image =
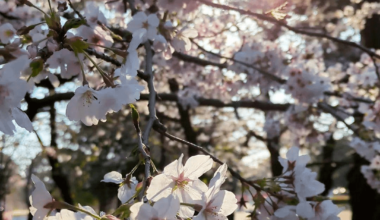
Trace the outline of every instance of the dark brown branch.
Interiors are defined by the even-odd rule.
[[[254,137],[259,140],[263,142],[266,142],[267,140],[267,139],[255,133],[254,131],[250,130],[248,134],[247,133],[248,138],[253,137]]]
[[[258,109],[264,111],[285,111],[289,108],[290,104],[274,104],[269,102],[257,101],[236,101],[225,103],[220,100],[216,99],[212,99],[198,98],[199,106],[222,108],[226,107],[241,108],[253,108]],[[56,102],[70,100],[74,96],[74,92],[68,92],[66,93],[59,93],[52,95],[46,97],[42,99],[31,98],[27,95],[25,99],[28,104],[28,108],[26,112],[30,119],[32,120],[38,112],[39,109],[49,106],[53,103]],[[155,101],[163,102],[167,101],[178,102],[178,98],[176,94],[167,93],[157,94],[158,97],[160,98]],[[149,100],[149,94],[140,94],[140,100]]]
[[[218,63],[206,60],[196,57],[185,54],[175,51],[172,55],[177,58],[181,60],[186,61],[191,63],[195,63],[195,64],[203,66],[208,66],[208,65],[217,67],[222,68],[226,68],[228,67],[227,63]]]
[[[51,83],[49,79],[47,78],[48,79],[44,79],[40,81],[41,82],[34,84],[38,87],[43,87],[49,89],[49,90],[54,89],[54,87]],[[70,82],[76,77],[73,77],[69,79],[64,79],[58,74],[56,75],[60,83],[60,85],[62,85],[66,83],[66,82]]]
[[[254,108],[265,111],[285,111],[289,108],[290,104],[276,104],[268,102],[260,101],[244,101],[246,100],[240,101],[234,101],[226,103],[220,100],[216,99],[215,99],[198,98],[197,100],[199,104],[199,106],[207,106],[219,108],[229,107],[238,108]],[[156,101],[169,101],[178,102],[178,98],[176,94],[162,93],[161,94],[157,94],[160,98],[161,99]],[[143,100],[147,100],[147,94],[141,94],[140,99]]]
[[[122,64],[118,61],[117,60],[112,58],[113,57],[110,57],[103,53],[100,53],[96,51],[92,48],[87,48],[89,49],[84,49],[86,50],[84,51],[90,55],[92,55],[99,59],[101,59],[107,62],[114,64],[116,66],[120,67]]]
[[[67,100],[71,99],[71,96],[72,98],[74,94],[73,92],[70,92],[66,93],[60,93],[52,95],[42,99],[30,98],[29,94],[28,93],[25,97],[25,101],[27,102],[28,106],[28,108],[25,113],[26,113],[31,121],[33,120],[33,119],[40,109],[51,105],[52,104],[56,103],[55,102]]]
[[[5,18],[11,20],[19,20],[19,18],[11,15],[6,14],[8,13],[0,12],[0,15]]]
[[[100,53],[91,48],[85,50],[88,54],[92,55],[99,59],[101,59],[114,65],[118,67],[119,67],[123,64],[117,60],[103,53]],[[148,81],[149,80],[149,76],[147,75],[142,71],[138,70],[138,77],[144,80],[144,81]]]

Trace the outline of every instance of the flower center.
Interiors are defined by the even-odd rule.
[[[148,29],[149,25],[148,22],[144,22],[142,26],[144,27],[142,28]]]
[[[5,34],[7,37],[12,37],[14,34],[15,33],[11,30],[7,30],[6,29]]]
[[[210,215],[212,215],[217,216],[217,212],[216,211],[217,207],[215,206],[213,206],[207,205],[207,209],[206,207],[205,212],[209,214]]]
[[[8,89],[4,86],[0,86],[0,104],[3,104],[5,99],[10,95]]]
[[[82,96],[83,100],[83,106],[87,105],[85,106],[89,107],[87,106],[91,105],[93,100],[97,100],[97,98],[95,97],[91,91],[86,91],[85,94],[84,92]]]
[[[183,188],[189,183],[189,179],[185,177],[183,171],[177,179],[175,179],[175,186],[173,190],[174,191],[178,188],[184,189]]]

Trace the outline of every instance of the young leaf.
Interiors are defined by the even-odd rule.
[[[33,60],[30,64],[30,67],[32,71],[32,73],[29,77],[27,81],[32,77],[36,77],[43,69],[44,65],[44,61],[41,59],[35,59],[37,60]]]

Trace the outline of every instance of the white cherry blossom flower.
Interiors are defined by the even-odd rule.
[[[316,172],[312,172],[310,169],[306,169],[302,172],[298,173],[296,173],[294,183],[294,188],[300,201],[306,201],[307,196],[308,197],[315,196],[323,192],[325,188],[323,184],[316,180],[317,174]]]
[[[198,202],[202,204],[202,208],[196,217],[192,218],[195,220],[212,220],[227,219],[227,216],[233,213],[237,208],[237,201],[236,197],[232,192],[224,190],[220,190],[221,185],[225,182],[226,176],[227,166],[228,165],[224,164],[217,169],[216,173],[215,171],[214,177],[210,180],[209,189],[202,196],[202,200]]]
[[[87,39],[88,42],[94,44],[106,47],[112,47],[113,42],[114,42],[112,37],[108,32],[103,30],[100,26],[90,27],[83,25],[78,28],[77,29],[77,36],[79,36],[83,38],[83,39]],[[104,48],[102,47],[96,47],[95,45],[94,49],[99,52],[104,52]]]
[[[107,25],[107,20],[104,15],[103,12],[100,11],[100,8],[98,4],[92,1],[88,2],[86,2],[85,10],[84,12],[84,16],[86,19],[88,24],[92,26],[97,26],[97,23],[98,21],[102,23],[103,24]]]
[[[200,200],[202,193],[207,190],[207,186],[201,181],[198,178],[206,172],[211,169],[213,163],[212,159],[208,156],[202,155],[193,156],[189,158],[184,166],[182,165],[183,153],[179,159],[174,161],[165,167],[162,174],[158,175],[152,179],[151,184],[147,192],[147,198],[156,201],[169,195],[172,194],[182,202],[190,202],[194,200]]]
[[[178,200],[174,196],[170,195],[168,197],[162,198],[156,202],[155,202],[153,206],[150,206],[149,203],[145,203],[139,202],[130,207],[131,215],[131,219],[134,220],[177,220],[176,215],[180,207],[180,204]]]
[[[45,205],[53,201],[53,199],[49,192],[47,191],[45,186],[44,184],[39,178],[32,174],[32,180],[35,186],[34,190],[29,198],[31,204],[30,211],[33,216],[33,220],[39,220],[44,219],[51,210],[43,207],[45,206]]]
[[[326,200],[322,202],[317,204],[314,208],[315,212],[315,217],[310,219],[311,220],[340,220],[340,217],[338,217],[338,214],[343,210],[339,208],[330,200]]]
[[[279,157],[279,161],[283,167],[283,173],[289,170],[300,171],[302,171],[306,166],[310,158],[308,155],[305,155],[299,156],[299,148],[297,147],[293,147],[291,148],[290,148],[286,155],[287,159],[286,159]]]
[[[179,31],[178,31],[176,36],[171,40],[171,44],[176,51],[181,52],[185,52],[190,50],[191,48],[191,42],[189,38],[194,38],[198,36],[198,32],[194,29],[187,28],[183,28]]]
[[[50,67],[48,68],[52,70],[55,69],[59,70],[62,77],[62,78],[69,79],[81,73],[81,69],[80,64],[78,59],[73,52],[68,50],[64,48],[64,49],[54,52],[52,56],[51,56],[47,59],[46,64]],[[83,54],[78,57],[83,57]]]
[[[378,155],[376,155],[376,157],[372,159],[371,163],[369,167],[376,170],[380,170],[380,156]]]
[[[101,182],[109,182],[117,184],[121,184],[118,190],[118,196],[119,200],[123,203],[125,203],[129,200],[135,195],[136,191],[136,187],[138,183],[138,182],[135,177],[130,178],[129,182],[125,182],[127,181],[127,179],[123,179],[121,174],[115,171],[113,171],[106,174]],[[134,200],[130,201],[133,202],[133,201]]]
[[[127,69],[136,70],[138,70],[140,67],[140,61],[138,57],[137,48],[142,41],[142,38],[145,33],[145,31],[141,29],[135,32],[134,31],[133,37],[128,47],[127,52],[128,54],[126,58],[125,64],[124,64]]]
[[[139,12],[134,15],[132,19],[127,25],[127,30],[133,33],[137,31],[141,31],[142,28],[144,32],[141,37],[143,43],[144,42],[148,39],[153,40],[154,40],[157,34],[157,28],[159,24],[159,20],[156,14],[151,14],[147,16],[144,12]]]
[[[296,207],[287,205],[278,209],[274,212],[274,216],[270,219],[273,220],[299,220],[299,219],[296,215],[295,211]]]
[[[29,119],[25,113],[20,110],[20,102],[24,97],[28,89],[26,81],[20,79],[21,74],[20,73],[26,69],[29,65],[30,61],[26,55],[24,55],[15,60],[4,65],[2,69],[0,69],[0,131],[8,135],[12,135],[16,129],[13,123],[13,119],[20,126],[30,131],[34,129]]]
[[[93,220],[94,218],[88,215],[84,214],[80,212],[75,212],[65,209],[63,209],[59,211],[61,212],[57,212],[55,216],[51,216],[47,219],[50,220]]]
[[[67,106],[66,113],[67,117],[71,120],[78,121],[82,121],[85,125],[90,126],[98,123],[99,119],[103,117],[99,112],[108,112],[108,106],[103,105],[104,99],[104,90],[97,91],[91,88],[87,85],[77,88],[74,95],[69,102]]]
[[[17,31],[13,28],[12,24],[8,23],[5,23],[0,26],[0,42],[4,44],[8,44],[16,34]]]

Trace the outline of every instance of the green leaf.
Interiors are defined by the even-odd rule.
[[[83,51],[89,47],[88,43],[84,41],[80,38],[74,38],[74,39],[69,41],[69,44],[70,46],[73,50],[75,54],[81,53],[85,52]]]
[[[45,20],[50,29],[57,30],[55,31],[60,30],[61,26],[60,20],[60,16],[54,11],[53,10],[50,14],[50,17],[49,17],[45,15]]]
[[[281,191],[281,188],[277,183],[273,182],[270,187],[271,192],[277,193]]]
[[[81,26],[82,25],[86,24],[86,20],[75,18],[69,20],[64,24],[63,29],[65,33],[68,31],[68,30],[77,28]]]
[[[129,104],[130,108],[131,106],[132,114],[132,118],[135,123],[135,120],[138,124],[139,120],[139,114],[136,108],[133,104]]]
[[[139,121],[139,114],[136,108],[133,104],[129,104],[130,108],[131,106],[132,113],[132,117],[133,123],[137,132],[139,133],[140,132]]]
[[[255,182],[261,187],[259,188],[264,188],[266,185],[266,178],[262,178],[264,179],[260,179],[256,181]]]
[[[32,73],[29,77],[27,81],[29,81],[29,80],[31,77],[35,77],[43,70],[44,66],[44,60],[42,59],[38,59],[34,60],[30,63],[30,67],[32,71]]]
[[[38,23],[33,25],[28,26],[24,26],[17,30],[17,34],[20,35],[25,35],[29,33],[29,31],[30,31],[36,27],[37,26],[41,24],[42,23]]]

